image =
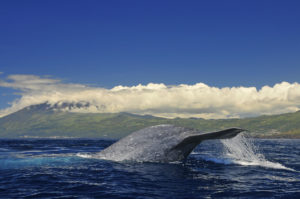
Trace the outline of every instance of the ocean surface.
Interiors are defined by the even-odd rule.
[[[154,163],[115,162],[93,158],[93,155],[112,144],[114,140],[84,139],[30,139],[0,140],[0,198],[185,198],[189,199],[196,198],[300,198],[300,140],[276,140],[248,139],[242,136],[227,140],[216,140],[203,142],[194,150],[185,163],[172,163],[168,164]]]

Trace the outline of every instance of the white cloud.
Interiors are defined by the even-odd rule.
[[[128,112],[140,114],[148,114],[166,117],[191,117],[214,118],[225,118],[254,116],[264,114],[276,114],[295,111],[299,110],[300,104],[300,87],[299,83],[292,83],[284,82],[276,84],[273,87],[265,86],[258,90],[254,87],[226,87],[222,88],[212,87],[202,83],[191,85],[182,84],[173,86],[169,86],[162,84],[158,84],[150,83],[146,85],[139,85],[130,87],[124,86],[117,86],[111,89],[99,88],[91,87],[79,84],[66,84],[57,79],[43,78],[32,75],[11,75],[5,80],[0,80],[0,86],[11,88],[21,91],[20,98],[11,103],[11,107],[0,110],[0,116],[4,116],[28,106],[47,102],[52,105],[64,102],[88,102],[91,106],[71,110],[79,112]]]

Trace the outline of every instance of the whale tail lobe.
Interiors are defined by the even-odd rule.
[[[235,137],[235,136],[244,131],[246,131],[246,130],[238,128],[231,128],[220,131],[205,133],[203,133],[192,135],[186,138],[174,147],[173,149],[179,151],[183,154],[183,158],[186,158],[193,150],[193,149],[203,141],[205,140],[216,139],[227,139]]]

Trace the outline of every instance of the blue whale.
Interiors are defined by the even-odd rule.
[[[149,162],[163,162],[161,163],[184,161],[197,145],[201,143],[202,141],[212,139],[227,139],[235,136],[245,130],[238,128],[231,128],[219,131],[206,133],[200,132],[199,130],[175,126],[173,125],[166,124],[162,125],[159,125],[148,127],[132,133],[98,153],[97,158],[105,159],[115,161],[126,161]]]

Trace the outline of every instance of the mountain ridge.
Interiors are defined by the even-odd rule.
[[[22,109],[9,115],[0,118],[0,138],[42,137],[65,137],[88,138],[107,138],[118,139],[127,135],[132,132],[148,126],[160,124],[171,124],[198,129],[202,131],[213,131],[231,127],[238,127],[250,130],[250,135],[254,137],[271,138],[300,138],[300,111],[292,113],[288,113],[277,115],[264,115],[256,117],[239,119],[213,119],[207,120],[200,118],[175,118],[171,119],[147,115],[141,115],[124,112],[116,113],[85,113],[62,111],[69,110],[76,106],[85,107],[81,104],[59,104],[63,106],[44,104],[33,105]]]

